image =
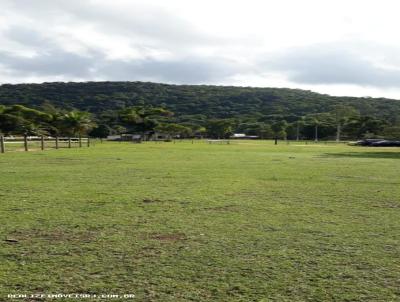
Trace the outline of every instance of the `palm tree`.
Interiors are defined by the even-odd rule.
[[[356,109],[350,106],[342,105],[338,105],[334,107],[332,112],[335,118],[336,128],[336,141],[340,143],[341,137],[342,127],[346,124],[351,117],[354,117],[358,115],[358,113]]]
[[[94,124],[92,121],[88,112],[74,111],[62,115],[61,120],[62,127],[65,133],[71,135],[77,135],[81,136],[84,134],[94,126]]]
[[[329,114],[325,113],[316,113],[308,116],[306,118],[308,125],[313,126],[314,130],[314,141],[317,142],[319,141],[319,130],[320,126],[325,126],[327,121],[329,117]]]
[[[304,117],[302,117],[298,119],[296,123],[296,141],[299,141],[300,137],[300,129],[304,126],[305,120],[304,122]]]
[[[314,120],[314,131],[315,129],[314,133],[315,131],[314,136],[314,141],[317,142],[318,142],[319,138],[318,140],[318,127],[320,123],[320,122],[316,117]]]

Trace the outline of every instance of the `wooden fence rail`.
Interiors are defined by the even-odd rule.
[[[29,151],[30,147],[33,144],[39,145],[40,150],[44,150],[47,148],[45,147],[58,149],[62,147],[67,148],[71,148],[75,146],[80,148],[84,145],[90,148],[90,138],[86,137],[47,137],[43,136],[39,137],[26,136],[22,137],[10,137],[0,136],[0,153],[5,153],[10,148],[6,148],[7,146],[18,145],[23,145],[23,151]],[[53,147],[49,146],[52,145]]]

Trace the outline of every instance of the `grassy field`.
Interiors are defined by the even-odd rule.
[[[78,293],[135,294],[137,301],[400,301],[400,149],[351,147],[343,145],[274,145],[270,142],[241,141],[228,145],[210,145],[203,142],[157,143],[132,144],[126,143],[102,143],[91,148],[51,150],[42,152],[12,152],[0,155],[0,301],[6,301],[9,293]]]

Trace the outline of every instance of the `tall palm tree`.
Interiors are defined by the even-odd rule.
[[[314,118],[314,141],[317,142],[318,142],[319,139],[318,134],[318,127],[320,124],[320,120],[319,122],[318,118]]]
[[[81,136],[84,134],[94,126],[94,124],[92,121],[88,112],[74,111],[62,115],[61,120],[62,127],[65,133],[71,135],[77,135]]]
[[[335,105],[333,109],[333,115],[335,119],[336,127],[336,141],[340,143],[341,137],[342,127],[347,123],[349,119],[353,117],[358,116],[358,111],[354,108],[350,106],[342,105]]]
[[[296,122],[296,141],[299,141],[300,137],[300,131],[302,127],[303,127],[305,123],[305,119],[304,117],[300,117]]]

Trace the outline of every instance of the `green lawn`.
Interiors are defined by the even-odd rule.
[[[90,293],[135,294],[137,301],[400,301],[400,150],[391,148],[368,148],[329,144],[285,145],[274,146],[272,142],[241,141],[226,145],[209,145],[204,142],[150,143],[139,144],[121,143],[97,143],[94,147],[30,152],[9,152],[0,156],[0,301],[7,301],[7,293]]]

